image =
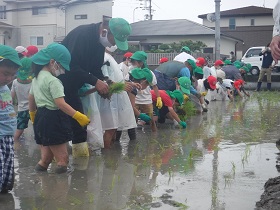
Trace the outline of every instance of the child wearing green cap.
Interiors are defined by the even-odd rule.
[[[30,118],[34,125],[34,131],[36,143],[40,145],[41,153],[41,158],[34,169],[37,171],[46,171],[53,158],[55,158],[57,165],[55,172],[58,173],[63,173],[67,171],[68,159],[67,145],[68,141],[72,140],[72,131],[69,116],[76,120],[79,125],[83,127],[89,123],[88,117],[72,108],[72,107],[64,101],[64,90],[62,82],[56,77],[70,70],[69,66],[71,58],[69,51],[61,44],[54,43],[49,45],[44,49],[35,54],[31,59],[33,63],[32,67],[34,74],[34,78],[32,81],[29,97],[29,104]]]
[[[11,93],[7,85],[13,80],[19,67],[21,66],[20,60],[16,51],[12,48],[4,45],[0,45],[0,149],[0,193],[6,193],[13,188],[14,178],[14,138],[13,138],[16,127],[16,113],[13,106]]]
[[[11,92],[13,100],[14,102],[16,97],[18,106],[17,112],[18,110],[17,117],[17,129],[14,136],[14,141],[18,141],[21,136],[26,128],[28,127],[28,122],[30,118],[29,115],[28,97],[31,85],[32,80],[31,71],[31,66],[32,62],[31,59],[26,57],[27,58],[22,58],[21,61],[22,67],[18,70],[17,77],[13,82],[12,85]]]
[[[162,100],[159,93],[157,85],[157,80],[155,75],[150,69],[150,71],[152,75],[152,79],[149,83],[149,84],[146,88],[142,90],[137,92],[137,94],[135,98],[135,107],[143,113],[145,113],[151,117],[152,119],[153,114],[153,106],[152,97],[150,92],[151,88],[154,90],[157,97],[156,107],[161,108],[162,106]],[[132,68],[139,68],[143,69],[148,67],[146,62],[147,58],[147,54],[143,51],[136,51],[131,57]],[[153,131],[156,131],[156,125],[154,121],[152,120],[151,122],[151,126]]]
[[[173,120],[177,121],[182,128],[186,128],[186,122],[181,121],[179,117],[175,111],[173,107],[174,106],[181,106],[184,100],[183,94],[178,90],[171,91],[159,90],[160,95],[163,101],[163,107],[160,109],[156,109],[158,108],[154,106],[155,113],[158,113],[158,116],[155,117],[155,121],[157,121],[160,123],[164,123],[166,118],[167,117],[172,120]],[[151,90],[152,99],[155,106],[156,100],[156,96],[154,90]]]

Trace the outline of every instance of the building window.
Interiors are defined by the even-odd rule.
[[[236,28],[235,18],[229,18],[229,29],[235,30]]]
[[[251,26],[255,26],[255,19],[251,19]]]
[[[0,6],[0,19],[6,19],[6,6]]]
[[[31,36],[30,39],[30,44],[33,45],[43,45],[43,36]]]
[[[47,14],[47,10],[48,9],[44,8],[33,7],[32,10],[32,15],[36,15]]]
[[[84,15],[75,15],[75,20],[83,19],[87,19],[87,15],[83,14]]]

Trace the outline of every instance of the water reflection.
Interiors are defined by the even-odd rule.
[[[99,210],[136,209],[179,209],[254,209],[255,201],[259,199],[264,182],[278,173],[275,167],[275,161],[277,150],[274,143],[280,132],[278,128],[280,115],[279,102],[263,96],[253,96],[248,101],[224,102],[211,102],[209,112],[189,118],[187,130],[174,129],[171,124],[160,125],[158,134],[152,134],[148,128],[137,130],[138,140],[129,142],[125,132],[120,143],[115,143],[113,150],[105,150],[90,157],[70,160],[74,170],[70,174],[58,175],[51,173],[35,173],[33,168],[39,156],[39,151],[32,139],[32,134],[23,141],[16,144],[16,181],[13,194],[8,194],[6,198],[0,197],[1,207],[5,205],[5,209],[27,209],[95,209]]]

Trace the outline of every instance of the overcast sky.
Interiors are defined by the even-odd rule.
[[[153,18],[155,20],[180,19],[186,19],[194,21],[202,24],[202,20],[196,16],[203,14],[211,13],[215,12],[215,0],[152,0]],[[137,0],[114,0],[113,13],[113,17],[121,17],[125,19],[130,23],[135,22],[142,20],[144,20],[144,15],[148,13],[137,7],[141,7],[139,2],[144,2],[144,0],[141,1]],[[250,6],[258,6],[262,7],[273,8],[278,0],[221,0],[221,11],[243,7]]]

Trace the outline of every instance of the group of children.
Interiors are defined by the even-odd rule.
[[[147,67],[147,54],[141,50],[134,53],[126,53],[122,63],[118,64],[112,56],[117,47],[106,47],[102,72],[105,80],[109,83],[124,83],[124,89],[110,96],[110,100],[99,95],[90,85],[85,85],[80,98],[89,97],[87,101],[82,99],[85,114],[75,110],[64,101],[64,88],[61,82],[57,77],[70,69],[71,56],[66,47],[57,43],[52,43],[43,49],[34,53],[28,54],[29,50],[22,47],[13,48],[0,44],[0,149],[0,192],[6,192],[12,189],[14,176],[13,163],[14,154],[13,150],[14,142],[19,140],[30,119],[33,124],[36,143],[40,146],[41,157],[35,167],[35,171],[47,171],[49,165],[54,159],[56,163],[55,173],[63,173],[67,171],[68,159],[68,143],[72,138],[73,133],[68,115],[76,120],[81,127],[88,126],[88,144],[93,143],[98,140],[102,143],[98,147],[110,148],[113,141],[119,140],[123,130],[128,130],[128,134],[131,140],[136,139],[137,120],[151,125],[151,131],[157,131],[157,123],[163,123],[169,118],[182,128],[186,128],[186,122],[179,117],[178,110],[189,101],[194,104],[198,112],[207,111],[207,104],[212,100],[217,100],[222,95],[222,101],[228,97],[232,100],[235,94],[242,96],[241,91],[248,95],[243,86],[242,73],[248,67],[244,65],[239,68],[228,62],[216,61],[214,67],[209,68],[202,57],[196,59],[191,56],[186,46],[182,48],[182,52],[172,62],[161,58],[161,65],[154,72]],[[226,66],[234,67],[239,71],[232,74],[227,74]],[[176,75],[171,76],[169,70],[178,69]],[[16,100],[18,104],[18,109],[16,114],[13,103]],[[159,88],[158,82],[167,85]],[[7,86],[12,82],[11,91]]]

